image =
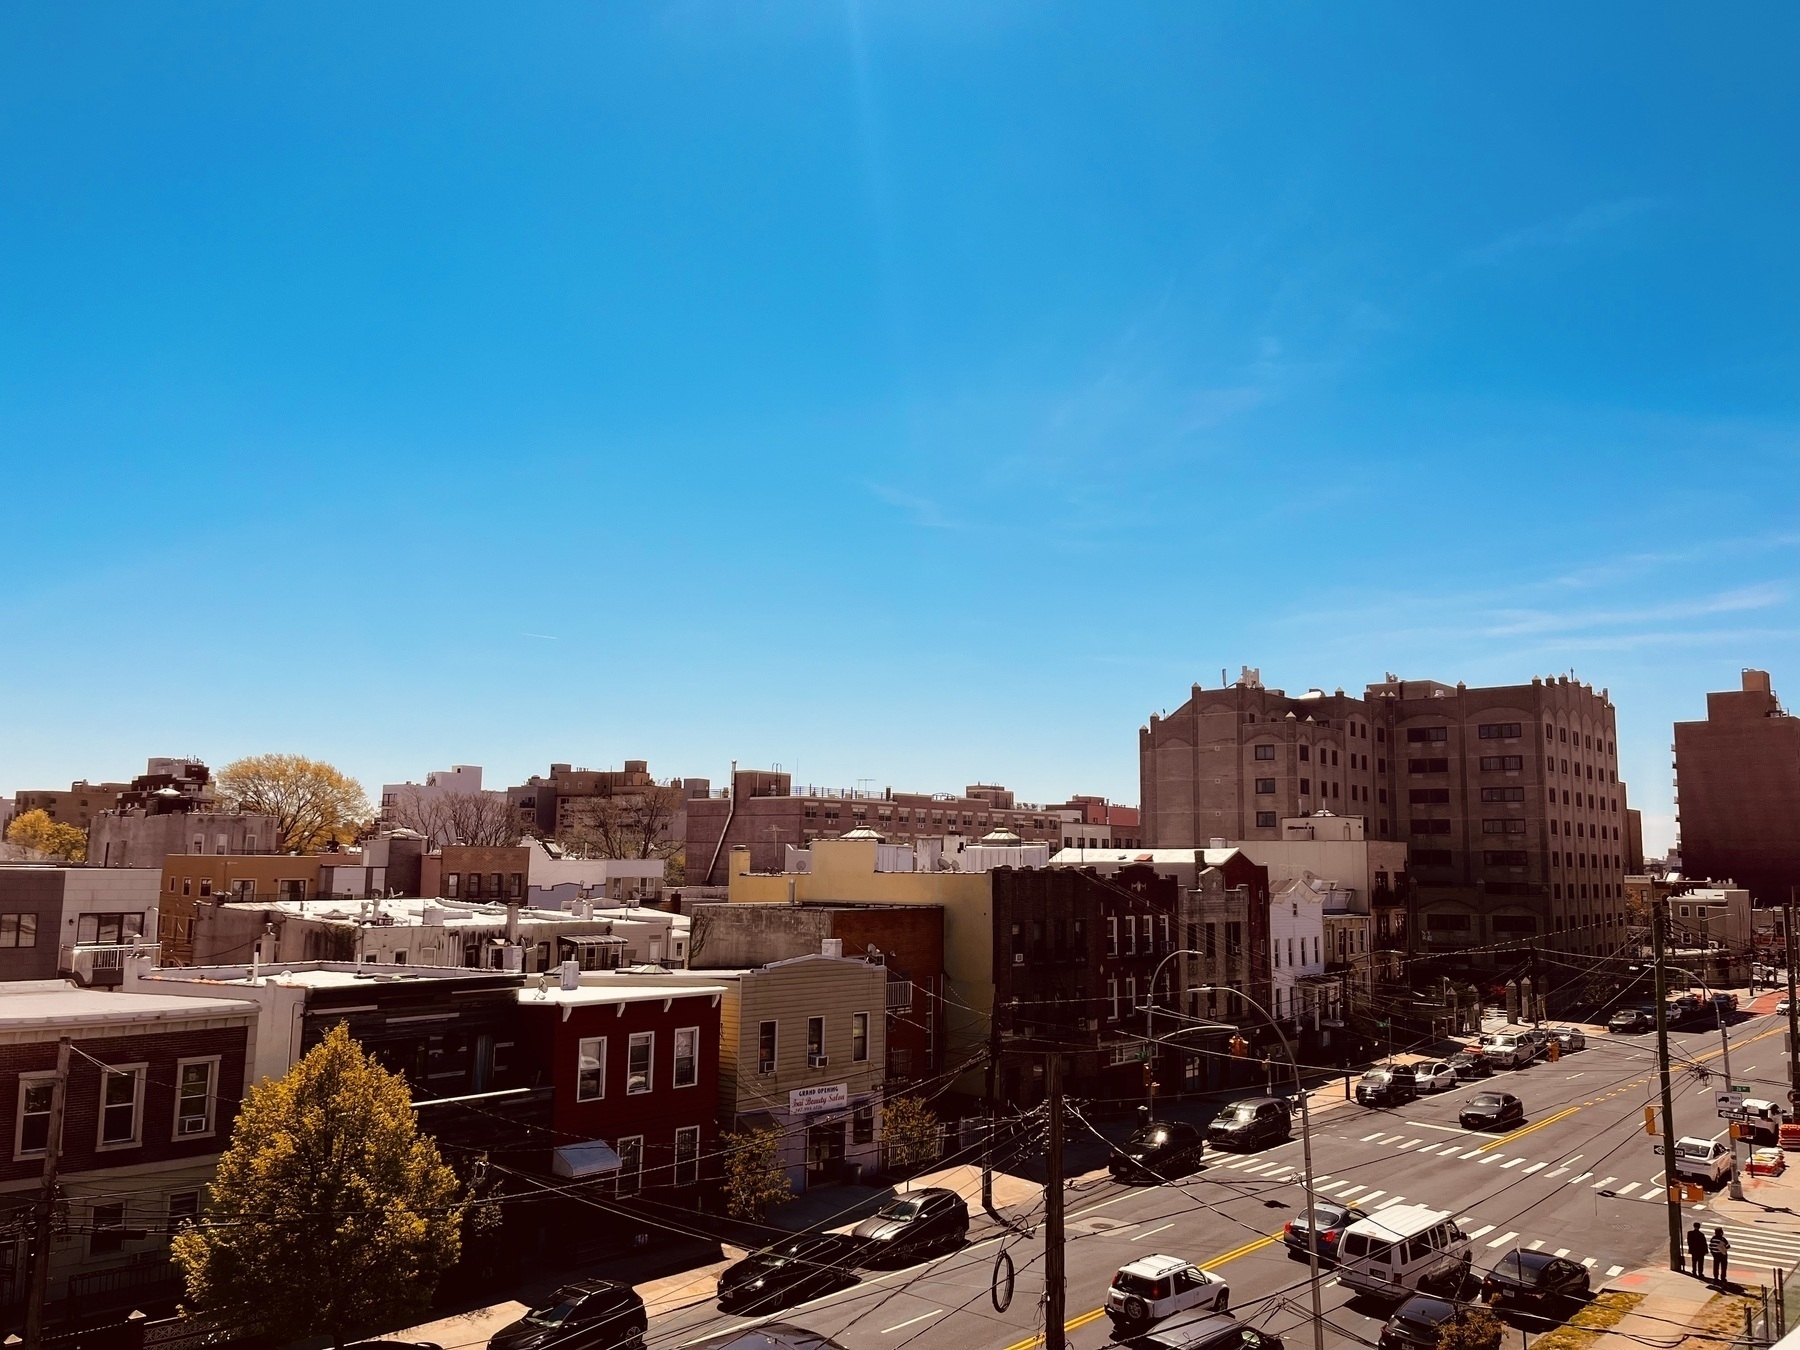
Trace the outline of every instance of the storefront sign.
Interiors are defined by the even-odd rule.
[[[792,1090],[789,1094],[789,1114],[805,1114],[828,1110],[845,1108],[848,1104],[847,1083],[833,1085],[815,1086]]]

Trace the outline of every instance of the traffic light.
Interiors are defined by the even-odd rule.
[[[1246,1057],[1249,1050],[1248,1042],[1240,1035],[1234,1035],[1229,1042],[1230,1053],[1236,1057]]]
[[[1652,1136],[1656,1135],[1655,1114],[1655,1107],[1647,1104],[1644,1109],[1645,1133]]]

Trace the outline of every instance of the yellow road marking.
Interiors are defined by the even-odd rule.
[[[1577,1106],[1572,1106],[1484,1145],[1480,1146],[1480,1151],[1488,1151],[1502,1146],[1548,1126],[1582,1109]]]
[[[1201,1270],[1210,1270],[1243,1256],[1266,1247],[1280,1239],[1283,1234],[1278,1232],[1252,1241],[1200,1265]],[[1106,1314],[1104,1308],[1096,1308],[1083,1313],[1065,1322],[1065,1332],[1075,1330],[1094,1322]],[[1040,1333],[1007,1346],[1005,1350],[1031,1350],[1043,1344],[1044,1336]]]

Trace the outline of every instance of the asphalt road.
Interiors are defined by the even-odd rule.
[[[1644,1130],[1643,1107],[1658,1100],[1653,1034],[1591,1038],[1583,1051],[1426,1097],[1392,1111],[1342,1104],[1317,1112],[1312,1130],[1315,1185],[1319,1195],[1375,1209],[1405,1201],[1448,1210],[1472,1236],[1477,1273],[1517,1246],[1550,1250],[1588,1265],[1595,1288],[1625,1269],[1667,1261],[1668,1221],[1660,1163]],[[1298,1140],[1249,1155],[1211,1153],[1203,1170],[1175,1184],[1131,1188],[1100,1180],[1068,1189],[1068,1339],[1071,1350],[1098,1350],[1110,1340],[1110,1322],[1098,1311],[1117,1266],[1156,1251],[1196,1261],[1228,1279],[1235,1314],[1283,1336],[1292,1350],[1311,1345],[1307,1264],[1289,1255],[1277,1236],[1284,1221],[1304,1205],[1301,1147]],[[852,1350],[1029,1350],[1041,1328],[1043,1239],[1010,1235],[977,1214],[971,1242],[959,1252],[900,1271],[867,1272],[858,1286],[775,1315],[832,1337]],[[1713,1095],[1722,1085],[1716,1031],[1671,1035],[1678,1135],[1720,1136]],[[1767,1015],[1741,1018],[1731,1030],[1733,1079],[1774,1100],[1785,1095],[1784,1020]],[[1322,1276],[1327,1344],[1343,1347],[1372,1343],[1389,1309],[1335,1285],[1328,1270]],[[649,1329],[650,1350],[671,1350],[766,1319],[725,1316],[710,1302],[661,1317]],[[1487,1087],[1513,1091],[1527,1106],[1527,1124],[1504,1135],[1470,1134],[1456,1124],[1461,1102]],[[1734,1273],[1747,1275],[1800,1261],[1800,1240],[1730,1224]],[[1004,1247],[1017,1268],[1016,1290],[1006,1312],[996,1312],[989,1298],[994,1262]],[[1706,1205],[1684,1211],[1684,1223],[1713,1221]]]

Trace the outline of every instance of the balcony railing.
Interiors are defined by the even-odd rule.
[[[116,983],[121,980],[126,958],[136,955],[150,957],[154,965],[159,955],[160,943],[137,942],[122,944],[78,943],[63,946],[60,950],[59,969],[85,983]]]

